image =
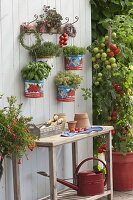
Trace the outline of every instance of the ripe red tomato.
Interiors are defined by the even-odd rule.
[[[70,132],[75,132],[75,128],[70,128]]]
[[[82,130],[82,128],[78,128],[78,132],[81,132]]]
[[[110,44],[109,46],[112,51],[118,50],[117,49],[117,48],[116,44]]]
[[[84,127],[84,131],[87,131],[89,129],[85,128]]]
[[[63,33],[62,36],[66,37],[69,36],[65,33]]]
[[[108,57],[112,58],[110,57],[114,57],[114,52],[112,51],[107,54],[108,56]]]
[[[121,51],[118,47],[114,52],[115,55],[118,55]]]
[[[113,136],[117,133],[116,132],[115,130],[111,130],[112,137]]]
[[[100,146],[98,149],[98,153],[103,153],[103,150]]]

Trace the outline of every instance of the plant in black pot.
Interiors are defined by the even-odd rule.
[[[38,98],[43,97],[43,89],[44,79],[47,79],[51,71],[51,67],[45,62],[31,62],[25,66],[22,70],[22,72],[21,70],[22,76],[25,82],[25,96],[31,98]]]
[[[57,100],[60,101],[67,102],[71,102],[75,101],[75,90],[80,86],[81,82],[83,79],[83,77],[77,74],[67,71],[62,71],[64,72],[59,72],[55,78],[55,83],[57,86]]]
[[[68,70],[82,70],[83,66],[83,55],[87,53],[88,52],[86,48],[80,47],[78,47],[74,45],[75,46],[67,46],[63,48],[63,53],[65,57],[65,69]]]

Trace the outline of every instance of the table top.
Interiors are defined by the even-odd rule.
[[[60,145],[74,142],[84,139],[91,137],[95,137],[100,135],[107,134],[112,130],[114,129],[113,126],[100,126],[104,129],[101,131],[97,131],[99,132],[93,131],[92,132],[87,134],[88,133],[82,134],[78,134],[74,136],[70,137],[64,137],[59,134],[59,135],[50,136],[50,137],[41,138],[38,140],[36,140],[36,145],[39,147],[51,147],[58,146]]]

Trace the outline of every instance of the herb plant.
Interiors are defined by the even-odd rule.
[[[51,42],[45,42],[43,43],[32,51],[30,51],[30,54],[35,58],[43,58],[48,57],[59,56],[62,52],[61,48],[59,48],[59,46]]]
[[[31,62],[25,66],[22,70],[21,72],[22,74],[23,79],[26,80],[37,80],[35,81],[40,82],[40,80],[47,79],[51,71],[51,67],[45,62]]]
[[[75,56],[79,55],[83,55],[87,53],[87,49],[82,47],[78,47],[74,45],[75,46],[67,46],[63,48],[63,52],[64,56],[68,56],[75,55]]]
[[[80,75],[67,71],[62,71],[64,72],[59,72],[55,78],[55,81],[56,85],[62,85],[66,86],[71,85],[73,86],[75,90],[78,89],[79,85],[80,87],[81,82],[83,79]]]

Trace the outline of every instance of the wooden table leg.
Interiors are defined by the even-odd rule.
[[[53,200],[57,200],[57,182],[56,178],[57,180],[56,173],[56,151],[55,147],[49,147],[49,167],[50,183],[50,199]]]
[[[78,163],[78,157],[77,153],[78,155],[77,151],[78,153],[77,148],[77,142],[73,142],[72,145],[72,158],[73,172],[73,183],[76,184],[76,180],[75,173],[76,167]]]
[[[106,150],[107,148],[106,153],[106,163],[108,171],[107,184],[107,189],[110,190],[111,190],[111,194],[109,195],[108,196],[108,200],[113,200],[113,187],[112,172],[112,135],[110,130],[109,134],[106,135]]]
[[[21,200],[20,189],[20,183],[19,170],[19,166],[18,166],[16,157],[14,155],[12,156],[12,160],[13,174],[13,178],[14,192],[14,200]]]

